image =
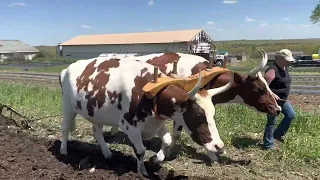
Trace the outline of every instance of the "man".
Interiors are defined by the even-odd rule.
[[[290,50],[286,49],[282,49],[276,53],[275,58],[275,62],[268,67],[265,74],[265,78],[268,83],[271,90],[274,94],[273,94],[279,105],[282,109],[281,113],[283,113],[284,117],[276,129],[275,128],[276,123],[279,116],[274,116],[267,115],[267,121],[264,134],[263,141],[263,145],[265,149],[274,149],[274,138],[280,142],[284,142],[283,138],[290,126],[293,119],[295,118],[296,114],[290,102],[287,101],[290,91],[290,87],[292,79],[288,72],[287,68],[289,64],[295,61]]]

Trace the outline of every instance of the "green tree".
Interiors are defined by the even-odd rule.
[[[310,19],[314,24],[316,23],[320,23],[320,0],[319,2],[316,6],[312,11],[312,14],[310,15]]]

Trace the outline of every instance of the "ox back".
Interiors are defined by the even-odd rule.
[[[107,61],[102,58],[95,58],[87,60],[81,60],[69,66],[62,75],[61,81],[64,97],[69,99],[64,99],[73,109],[77,113],[93,123],[98,124],[118,125],[120,119],[124,112],[128,112],[129,110],[130,103],[137,103],[143,96],[142,88],[147,82],[152,80],[153,66],[144,63],[140,61],[134,61],[122,63],[119,59],[111,59]],[[150,100],[150,109],[152,106],[152,101]]]

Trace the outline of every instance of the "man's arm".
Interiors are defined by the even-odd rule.
[[[265,74],[265,78],[268,84],[269,86],[270,84],[274,79],[275,77],[275,70],[273,69],[268,70]]]
[[[269,86],[270,84],[274,79],[275,77],[275,70],[273,69],[268,70],[265,74],[265,78],[268,84]],[[277,95],[272,92],[274,94],[272,94],[275,99],[278,100],[280,99]]]

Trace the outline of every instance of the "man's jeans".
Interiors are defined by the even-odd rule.
[[[281,111],[284,115],[284,116],[283,120],[279,123],[278,127],[275,129],[276,121],[277,123],[278,116],[273,117],[269,115],[267,115],[267,123],[265,129],[263,140],[264,146],[264,148],[268,149],[274,147],[274,139],[276,139],[281,140],[286,133],[290,126],[293,119],[295,118],[296,114],[292,106],[288,100],[287,102],[285,102],[281,108],[282,108],[282,111]]]

